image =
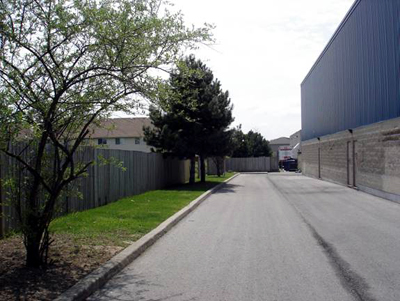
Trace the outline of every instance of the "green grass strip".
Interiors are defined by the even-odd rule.
[[[135,241],[156,227],[165,220],[184,207],[203,193],[225,180],[231,177],[235,173],[228,173],[224,176],[219,178],[215,176],[207,176],[207,183],[196,183],[192,185],[187,184],[161,190],[150,191],[143,194],[125,198],[104,206],[89,210],[70,214],[66,216],[55,219],[50,226],[50,232],[57,234],[67,235],[77,243],[88,245],[104,245],[125,246]]]

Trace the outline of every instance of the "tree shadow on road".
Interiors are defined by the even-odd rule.
[[[173,186],[172,186],[166,189],[168,190],[181,191],[206,191],[218,185],[220,183],[214,182],[206,182],[202,183],[200,182],[196,182],[198,183],[181,185]]]
[[[108,285],[105,289],[101,289],[92,296],[87,299],[88,301],[95,300],[107,300],[130,301],[160,301],[173,300],[179,297],[181,301],[184,294],[182,293],[165,293],[165,296],[154,299],[155,298],[149,296],[154,295],[154,292],[167,291],[167,289],[162,285],[153,283],[145,279],[144,277],[133,274],[128,270],[122,272],[115,277],[113,282],[108,284]],[[193,297],[185,300],[189,301],[198,299]]]
[[[229,183],[225,183],[227,184],[223,185],[221,189],[220,189],[213,193],[216,194],[220,194],[231,193],[235,193],[239,187],[243,187],[243,185],[233,184]]]
[[[205,192],[215,187],[221,183],[217,182],[215,182],[207,181],[203,183],[199,182],[194,184],[188,184],[170,187],[166,190],[183,191],[203,191]],[[236,191],[234,189],[238,187],[242,187],[242,185],[232,184],[228,183],[224,183],[221,188],[215,192],[213,193],[223,193],[232,192]]]

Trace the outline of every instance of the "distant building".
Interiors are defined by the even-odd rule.
[[[290,146],[290,138],[285,137],[282,137],[268,141],[271,148],[272,153],[272,157],[278,157],[278,151],[281,146]]]
[[[279,162],[282,162],[292,158],[292,148],[289,146],[280,146],[278,150]]]
[[[144,140],[143,126],[151,126],[151,122],[149,118],[115,118],[103,121],[101,127],[92,127],[89,136],[90,145],[99,145],[109,149],[130,150],[144,152],[151,152],[151,147],[146,144]]]
[[[303,174],[350,186],[400,203],[400,57],[399,28],[400,0],[356,0],[324,50],[303,81],[301,87],[302,129],[301,169]]]
[[[301,153],[301,129],[290,136],[290,147],[292,151],[292,158],[296,159],[298,158],[298,154]]]

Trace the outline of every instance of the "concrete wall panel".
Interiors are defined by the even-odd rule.
[[[346,185],[348,184],[348,177],[352,179],[352,160],[349,160],[349,169],[348,162],[347,145],[349,141],[351,146],[355,140],[355,153],[355,160],[356,186],[362,190],[393,200],[400,200],[400,118],[396,118],[391,120],[357,128],[351,133],[348,131],[344,131],[331,135],[320,137],[320,140],[314,139],[302,143],[302,152],[301,167],[303,174],[314,177],[318,177],[318,147],[321,151],[321,178],[327,180]]]

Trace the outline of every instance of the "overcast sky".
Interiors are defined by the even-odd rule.
[[[242,124],[243,131],[256,130],[269,140],[283,136],[289,136],[301,128],[301,107],[300,84],[322,51],[355,0],[252,0],[240,1],[218,0],[170,0],[174,5],[174,9],[180,9],[184,15],[187,25],[201,26],[205,22],[214,24],[217,28],[213,31],[217,43],[210,48],[203,47],[194,54],[209,66],[215,75],[221,82],[224,90],[229,90],[234,107],[235,125]]]

